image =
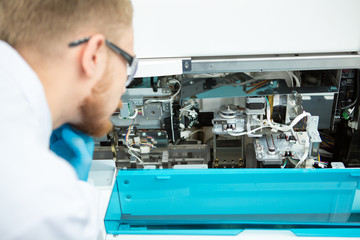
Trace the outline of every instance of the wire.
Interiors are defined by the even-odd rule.
[[[252,83],[259,81],[259,79],[250,79],[252,80],[248,80],[244,82],[237,83],[229,82],[227,80],[227,83],[229,83],[233,86],[242,86]],[[217,86],[228,85],[225,83],[223,83],[224,84],[220,84]]]
[[[222,77],[225,79],[226,83],[222,83],[216,86],[219,86],[226,85],[230,83],[233,86],[243,86],[249,84],[251,84],[253,85],[249,86],[250,87],[254,85],[257,85],[258,83],[253,84],[251,83],[253,83],[258,81],[265,77],[265,76],[269,76],[271,74],[267,74],[262,76],[252,78],[252,79],[242,82],[238,83],[234,83],[232,79],[229,79],[229,76]]]
[[[322,139],[322,143],[323,143],[330,146],[334,146],[334,143],[324,138],[320,138]]]
[[[181,89],[181,85],[180,81],[174,79],[172,80],[179,84],[179,88],[177,92],[168,99],[149,99],[144,102],[144,104],[146,104],[156,102],[169,102],[171,101],[180,93]]]
[[[139,112],[137,108],[135,108],[135,112],[133,116],[130,116],[126,118],[128,119],[135,119],[138,114],[138,112]]]
[[[296,85],[295,83],[295,87],[300,87],[301,85],[299,80],[295,74],[292,72],[288,71],[286,72],[290,75],[291,79],[294,78]]]
[[[298,161],[300,160],[289,158],[288,157],[289,162],[291,162],[295,167],[297,163],[298,162],[294,162],[294,161]]]
[[[305,111],[296,117],[290,124],[291,125],[280,126],[282,125],[277,126],[273,124],[270,118],[270,106],[268,98],[266,96],[267,104],[267,119],[268,123],[272,129],[276,129],[275,130],[284,132],[291,131],[293,134],[294,136],[294,126],[304,118],[306,117],[310,117],[311,115],[310,113],[306,112]]]
[[[262,80],[262,81],[255,83],[252,84],[246,87],[254,87],[259,85],[269,80]]]
[[[322,135],[321,138],[324,139],[329,142],[334,142],[335,140],[335,138],[326,136],[327,135],[320,134]]]
[[[171,98],[169,102],[170,114],[170,120],[171,128],[172,140],[174,144],[175,142],[175,133],[174,128],[173,113],[173,98]],[[178,93],[180,90],[179,88],[179,90]]]
[[[267,124],[246,132],[234,133],[231,128],[227,130],[228,134],[232,136],[240,136],[249,134],[257,131],[261,129],[269,127],[270,128],[275,129],[275,130],[284,132],[291,131],[293,132],[293,127],[300,121],[305,117],[307,117],[311,116],[311,114],[307,112],[304,112],[296,117],[291,123],[290,125],[280,126],[273,124],[270,118],[270,106],[268,98],[266,96],[267,104],[267,123],[266,121],[262,124]]]
[[[232,136],[241,136],[249,134],[257,131],[264,128],[269,127],[271,126],[262,126],[257,128],[256,128],[246,132],[236,133],[232,132],[232,130],[230,129],[227,130],[228,134]]]
[[[130,127],[129,125],[128,130],[125,136],[125,144],[127,144],[128,138],[128,136],[130,132],[131,126]]]
[[[290,87],[294,87],[294,84],[292,76],[286,71],[281,71],[277,72],[270,72],[266,74],[264,74],[260,73],[260,76],[254,77],[254,79],[259,79],[261,78],[271,80],[278,80],[283,79],[286,83],[286,85]]]
[[[304,153],[300,160],[296,165],[295,168],[300,168],[300,167],[307,158],[308,156],[309,150],[310,149],[306,148]]]
[[[141,160],[142,159],[137,156],[129,149],[128,152],[131,156],[135,157],[140,163],[145,163]]]
[[[323,149],[319,149],[319,153],[324,157],[332,158],[333,154],[330,152]]]
[[[287,164],[288,159],[287,158],[283,166],[281,166],[281,168],[285,168]]]
[[[129,125],[128,130],[124,138],[125,144],[129,149],[130,150],[138,152],[140,152],[140,150],[135,148],[131,147],[132,146],[128,144],[128,137],[129,137],[132,126],[130,126]]]
[[[356,82],[356,97],[354,101],[355,102],[353,102],[346,106],[342,107],[340,107],[341,110],[345,110],[346,109],[351,108],[358,102],[359,96],[360,88],[359,84],[360,86],[359,79],[360,71],[358,71],[357,74],[357,78],[355,82]]]
[[[188,135],[190,136],[186,137],[189,138],[193,135],[199,132],[204,132],[204,130],[200,129],[195,131],[194,131]]]
[[[265,80],[263,81],[255,86],[255,87],[245,92],[247,94],[251,93],[259,88],[263,87],[264,86],[268,83],[268,80]]]
[[[267,97],[265,97],[267,101],[267,120],[269,125],[272,129],[276,129],[276,130],[285,132],[288,131],[292,130],[293,132],[293,127],[301,120],[305,117],[309,117],[312,115],[309,113],[304,111],[304,112],[299,115],[292,121],[290,125],[281,126],[277,126],[272,123],[270,117],[270,105],[269,101]]]
[[[177,79],[172,79],[172,81],[179,84],[179,88],[177,92],[168,99],[149,99],[144,102],[144,104],[146,104],[156,102],[169,102],[170,104],[170,113],[171,123],[172,139],[174,143],[175,141],[175,134],[174,130],[173,115],[173,104],[172,106],[173,101],[178,94],[180,93],[181,89],[181,85],[180,81],[176,80]]]

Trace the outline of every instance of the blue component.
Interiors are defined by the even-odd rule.
[[[130,228],[126,230],[121,230],[121,232],[118,230],[111,230],[106,233],[111,234],[115,234],[113,235],[122,234],[136,234],[157,235],[222,235],[235,236],[239,234],[243,231],[245,230],[241,229],[215,229],[217,230],[211,229],[195,230],[191,229],[181,230],[154,230],[148,231],[147,229],[141,228],[134,228],[130,229]]]
[[[184,170],[162,169],[164,170],[119,170],[105,218],[105,226],[108,233],[115,234],[129,233],[164,234],[207,234],[235,235],[245,228],[255,228],[259,229],[268,228],[285,229],[304,234],[305,229],[320,228],[333,229],[334,236],[342,235],[342,231],[335,232],[337,228],[344,228],[351,227],[353,233],[357,234],[360,227],[360,220],[356,220],[357,213],[352,213],[355,193],[360,181],[360,169],[218,169]],[[298,231],[300,225],[303,231]],[[319,231],[320,235],[326,231]]]
[[[320,228],[316,228],[310,229],[304,228],[306,229],[292,229],[291,231],[296,235],[300,237],[359,237],[360,235],[360,228],[340,228],[334,229],[324,228],[326,229]]]

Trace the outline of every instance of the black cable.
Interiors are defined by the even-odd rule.
[[[349,109],[347,108],[351,108],[358,102],[359,96],[360,88],[359,84],[360,86],[359,80],[360,82],[359,78],[360,72],[359,69],[356,74],[357,74],[355,84],[356,82],[356,97],[354,101],[355,102],[353,102],[350,104],[346,106],[340,108],[340,110]]]

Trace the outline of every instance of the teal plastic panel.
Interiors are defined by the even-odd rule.
[[[187,231],[217,230],[223,234],[226,229],[232,230],[230,235],[252,226],[259,228],[293,229],[302,228],[345,228],[349,227],[356,228],[360,226],[360,222],[351,217],[355,193],[359,185],[360,175],[360,169],[217,169],[183,170],[165,169],[161,170],[133,170],[119,171],[109,205],[105,220],[105,226],[108,233],[116,234],[134,232],[146,232],[150,234],[154,232],[178,231],[182,234]]]
[[[334,229],[324,228],[314,228],[310,229],[308,228],[304,228],[302,229],[295,229],[291,230],[294,234],[300,237],[360,237],[360,228],[338,228]]]

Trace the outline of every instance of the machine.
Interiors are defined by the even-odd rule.
[[[113,131],[106,136],[96,139],[93,170],[90,176],[104,193],[104,203],[101,208],[104,215],[104,239],[114,239],[141,234],[150,239],[153,234],[217,235],[220,240],[222,235],[247,236],[240,232],[255,231],[255,236],[267,230],[269,238],[291,233],[287,239],[305,236],[322,237],[360,237],[360,157],[358,149],[359,142],[360,46],[360,18],[356,11],[360,8],[359,1],[302,1],[301,5],[293,1],[219,1],[138,1],[134,2],[135,49],[140,59],[139,73],[122,98],[122,107],[115,112],[111,119],[114,125]],[[105,163],[115,167],[108,171],[95,169]],[[149,14],[149,9],[157,9]]]

